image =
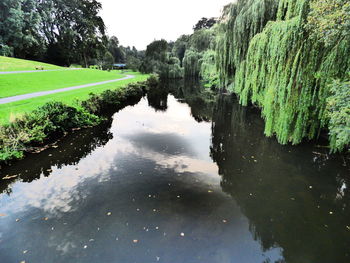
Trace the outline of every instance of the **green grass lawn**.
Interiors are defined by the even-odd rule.
[[[18,59],[7,57],[0,56],[0,72],[5,71],[23,71],[36,70],[35,66],[36,67],[43,67],[45,70],[62,69],[64,68],[55,65],[43,63],[41,62],[32,61],[28,60]]]
[[[121,74],[118,72],[111,72],[89,69],[82,69],[80,70],[56,71],[28,73],[10,74],[0,75],[0,98],[8,97],[41,91],[45,91],[52,90],[74,86],[121,78],[126,75]]]
[[[109,89],[113,90],[114,89],[122,88],[128,84],[146,80],[149,76],[149,75],[138,73],[133,72],[129,72],[130,74],[135,75],[135,78],[113,83],[98,86],[71,91],[40,97],[6,104],[0,105],[0,125],[6,124],[25,113],[32,111],[50,101],[58,101],[63,102],[69,105],[79,107],[77,100],[83,100],[88,98],[89,93],[95,93],[97,94]],[[72,71],[76,73],[79,71]],[[67,87],[66,83],[64,86]],[[114,72],[115,77],[116,72]]]

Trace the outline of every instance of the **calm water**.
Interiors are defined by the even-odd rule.
[[[159,92],[153,91],[136,105],[128,107],[114,115],[113,119],[96,128],[76,132],[61,140],[56,147],[37,155],[33,155],[11,167],[2,169],[0,174],[9,178],[0,182],[0,263],[60,263],[110,263],[146,263],[150,262],[183,263],[201,262],[214,263],[350,263],[350,212],[349,191],[350,171],[346,160],[339,156],[329,157],[325,148],[310,143],[295,147],[277,145],[274,139],[268,139],[263,136],[263,123],[257,110],[239,107],[230,96],[222,96],[212,102],[208,96],[199,93],[194,86],[186,87],[179,85],[172,89],[172,96],[165,89]]]

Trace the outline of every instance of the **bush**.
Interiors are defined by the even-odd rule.
[[[28,150],[30,147],[42,145],[47,140],[60,136],[64,133],[74,128],[95,125],[99,122],[99,118],[83,110],[67,106],[59,102],[50,102],[39,108],[31,113],[26,115],[12,123],[4,126],[0,126],[0,145],[2,146],[0,152],[0,162],[11,159],[15,159],[22,158],[24,151]]]
[[[100,66],[96,65],[90,65],[89,68],[92,69],[97,69],[97,70],[101,69]]]

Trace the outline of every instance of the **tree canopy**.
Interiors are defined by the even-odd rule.
[[[95,58],[104,53],[106,44],[105,27],[103,20],[98,14],[102,7],[98,1],[94,0],[41,0],[43,1],[29,0],[16,1],[10,0],[2,0],[0,4],[0,54],[14,56],[20,58],[26,58],[46,60],[53,63],[64,65],[68,65],[74,62],[80,62],[87,65],[89,59]]]

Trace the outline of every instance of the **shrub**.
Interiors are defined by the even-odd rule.
[[[12,123],[4,126],[0,126],[0,145],[2,146],[0,150],[0,162],[10,159],[17,159],[23,157],[23,153],[31,147],[41,145],[47,140],[60,136],[64,133],[74,128],[95,125],[99,122],[99,118],[82,109],[77,109],[63,104],[59,102],[50,102],[39,108],[31,113],[26,115]]]

